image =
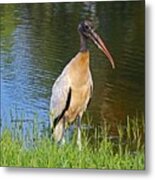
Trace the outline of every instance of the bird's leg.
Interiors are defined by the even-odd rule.
[[[63,120],[63,126],[62,129],[63,127],[62,132],[61,140],[60,140],[62,144],[65,144],[65,128],[66,118],[64,116],[62,120]]]
[[[79,115],[78,114],[77,119],[78,132],[77,139],[77,144],[79,148],[80,151],[82,147],[81,142],[81,116]]]

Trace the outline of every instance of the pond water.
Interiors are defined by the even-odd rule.
[[[2,126],[9,125],[12,119],[17,119],[15,115],[24,113],[24,119],[32,119],[36,113],[38,118],[48,124],[49,122],[49,105],[52,85],[65,66],[76,54],[79,50],[79,35],[77,31],[77,27],[80,22],[85,19],[90,19],[94,21],[99,35],[103,38],[114,59],[117,68],[113,70],[103,53],[90,42],[89,46],[91,57],[91,67],[94,84],[94,91],[92,100],[87,112],[92,120],[92,125],[99,126],[103,126],[103,121],[106,119],[111,126],[111,133],[114,133],[116,129],[116,124],[125,122],[127,115],[132,116],[144,114],[145,86],[144,82],[145,78],[144,31],[144,1],[127,2],[94,2],[72,3],[17,4],[0,4],[1,22],[1,32],[0,36],[1,48],[1,116]]]

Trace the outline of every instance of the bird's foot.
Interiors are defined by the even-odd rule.
[[[58,143],[58,146],[63,146],[65,143],[65,138],[64,137],[59,141],[58,141],[57,145]]]
[[[81,141],[77,140],[77,144],[80,151],[82,150],[82,146]]]

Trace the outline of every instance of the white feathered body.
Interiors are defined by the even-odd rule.
[[[63,129],[63,120],[64,116],[67,122],[71,123],[76,119],[78,115],[82,117],[83,113],[86,109],[89,101],[92,94],[93,87],[93,83],[89,65],[89,51],[85,51],[87,52],[79,52],[66,66],[59,77],[57,79],[54,84],[52,89],[52,93],[50,105],[50,114],[51,128],[53,128],[53,126],[55,119],[56,119],[62,115],[62,116],[59,120],[55,126],[53,130],[54,139],[58,142],[61,138]]]

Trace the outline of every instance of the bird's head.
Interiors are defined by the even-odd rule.
[[[114,60],[113,59],[110,53],[106,47],[104,42],[96,32],[95,32],[93,24],[91,21],[86,20],[82,22],[78,25],[78,30],[80,33],[81,34],[87,39],[91,39],[94,44],[96,44],[99,49],[101,49],[101,50],[106,56],[109,60],[111,64],[113,69],[115,68]]]

